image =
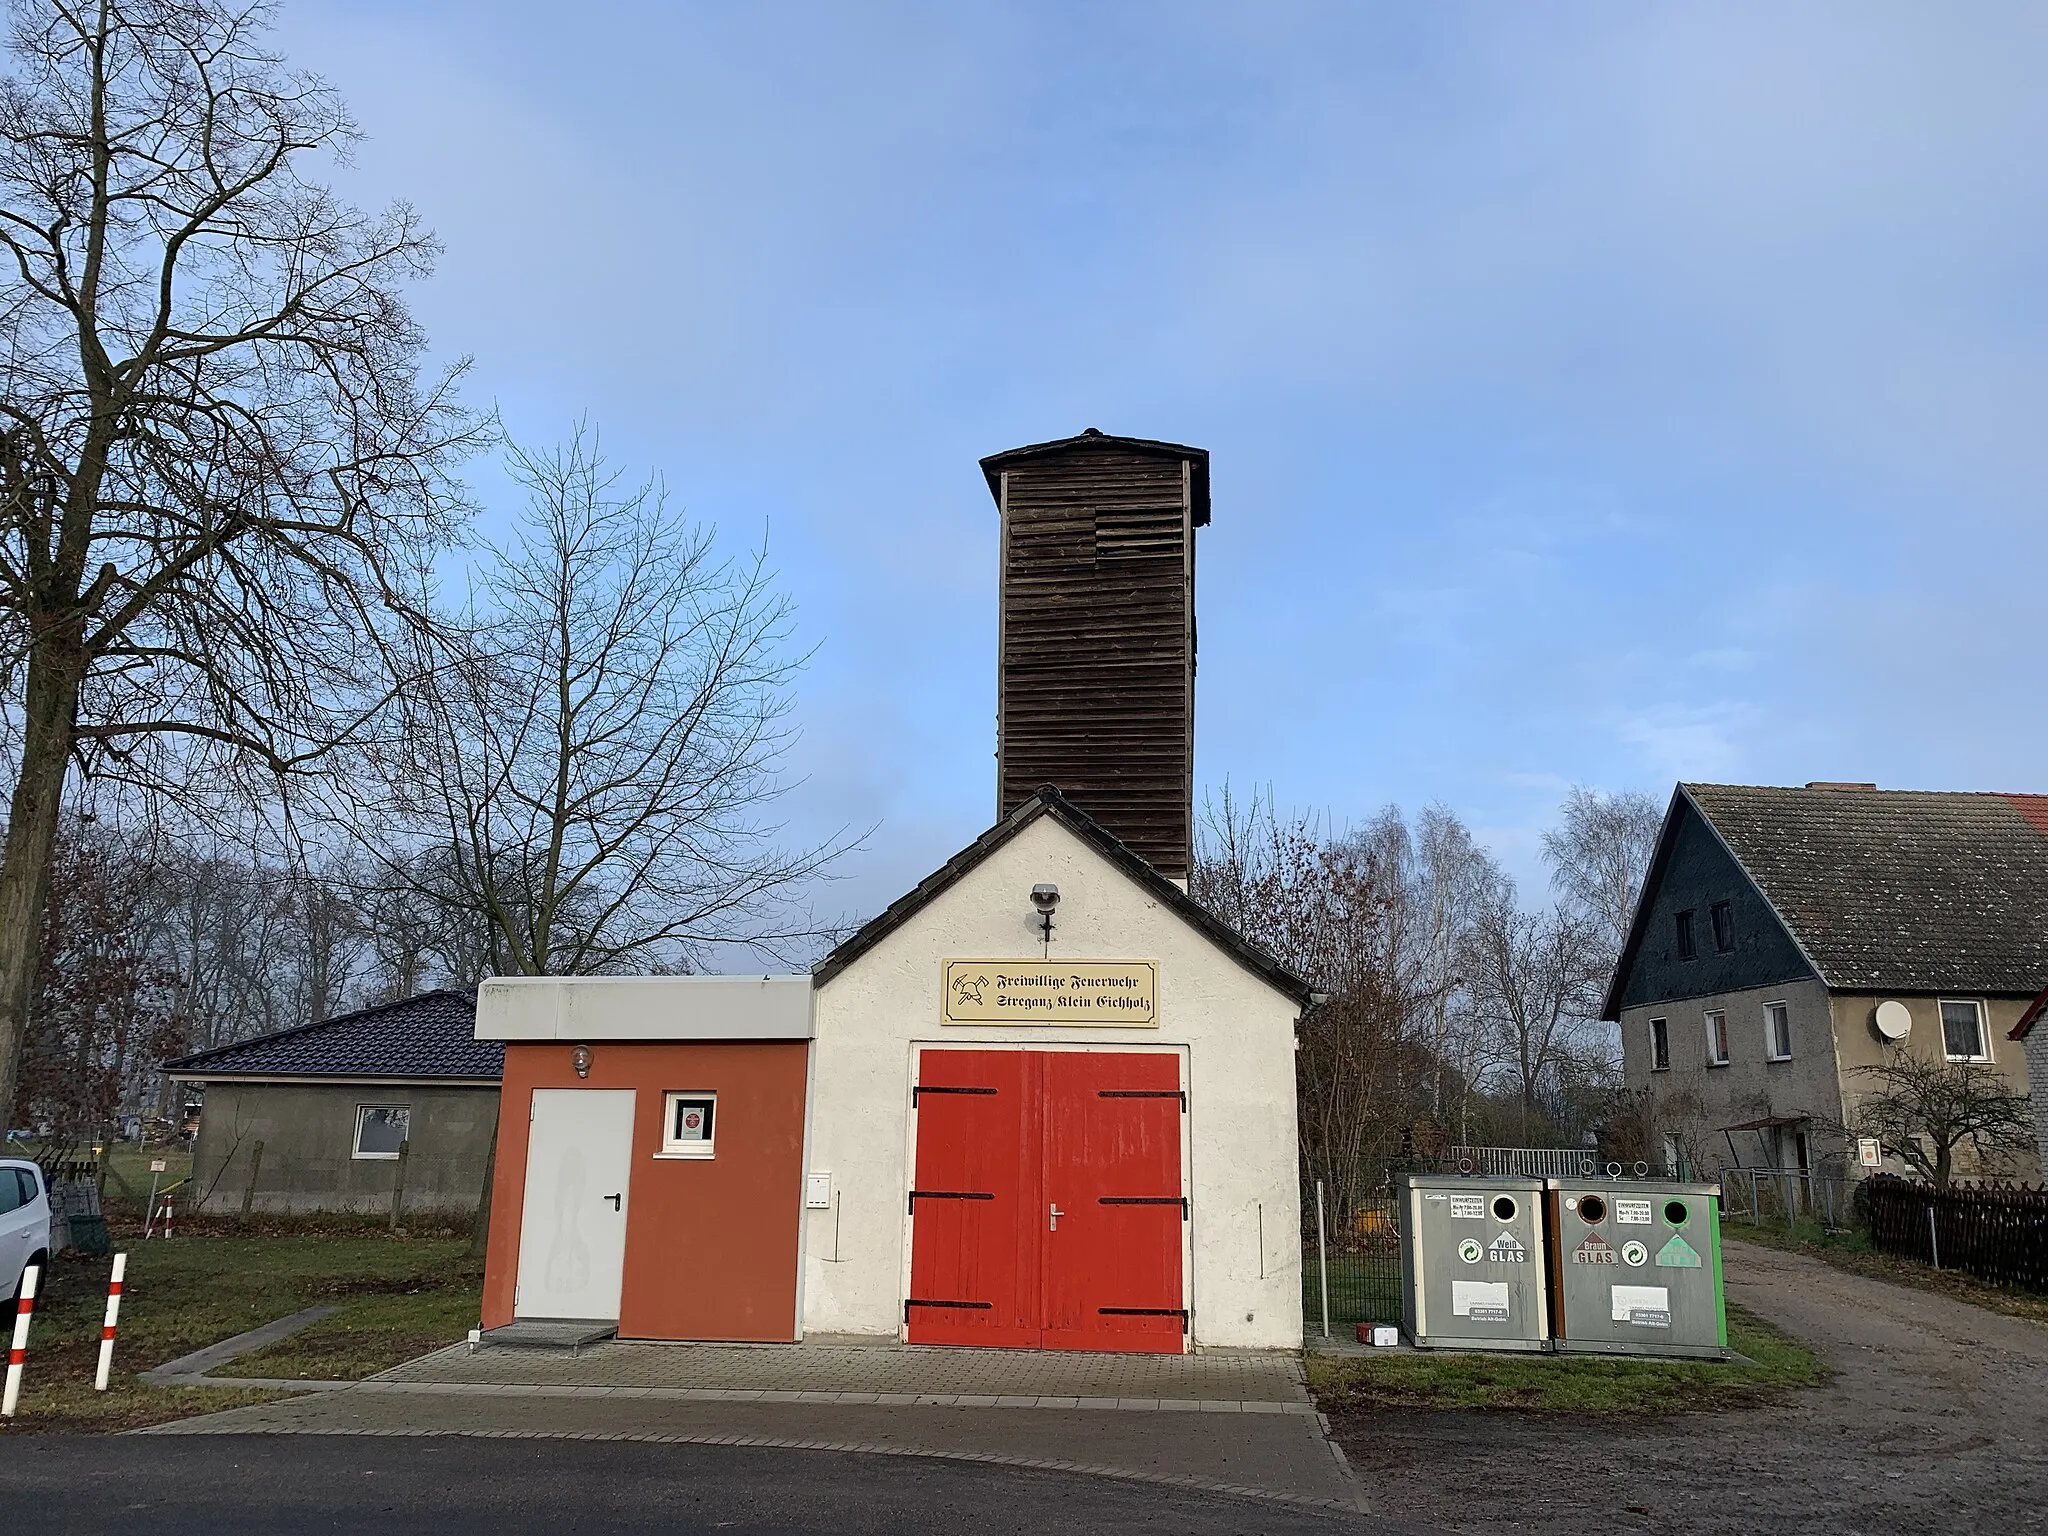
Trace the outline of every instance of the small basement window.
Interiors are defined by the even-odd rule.
[[[1670,1069],[1668,1022],[1665,1018],[1654,1018],[1649,1021],[1650,1043],[1650,1066],[1652,1071],[1665,1071]]]
[[[1690,960],[1695,958],[1696,950],[1693,929],[1693,913],[1690,909],[1676,913],[1674,917],[1676,945],[1678,958],[1682,960]]]
[[[1730,1062],[1729,1046],[1725,1011],[1717,1010],[1704,1013],[1708,1060],[1709,1066],[1727,1066]]]
[[[667,1157],[708,1159],[714,1156],[715,1093],[696,1091],[673,1091],[665,1094],[663,1143],[659,1156]]]
[[[1766,1046],[1767,1059],[1774,1061],[1789,1061],[1793,1055],[1789,1022],[1789,1005],[1782,1002],[1765,1004]]]
[[[401,1145],[409,1138],[409,1106],[358,1105],[356,1115],[353,1157],[357,1159],[397,1159]]]
[[[1989,1061],[1989,1054],[1981,1005],[1973,1000],[1943,1000],[1939,1003],[1945,1052],[1948,1059],[1954,1061]]]
[[[1732,953],[1735,947],[1731,902],[1722,901],[1711,904],[1710,913],[1716,951],[1720,953]]]

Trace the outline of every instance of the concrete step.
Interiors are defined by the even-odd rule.
[[[526,1318],[480,1333],[478,1344],[547,1349],[565,1349],[574,1354],[584,1346],[614,1338],[617,1330],[617,1323],[580,1319],[556,1319]]]

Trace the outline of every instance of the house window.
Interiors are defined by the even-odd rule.
[[[1650,1063],[1652,1071],[1665,1071],[1670,1069],[1668,1022],[1665,1018],[1654,1018],[1649,1021],[1650,1045]]]
[[[408,1140],[410,1109],[402,1106],[358,1105],[356,1115],[353,1157],[357,1159],[397,1159],[401,1145]]]
[[[707,1092],[674,1091],[666,1093],[664,1099],[664,1136],[660,1156],[666,1157],[707,1159],[714,1156],[714,1129],[716,1094]]]
[[[1989,1057],[1981,1005],[1973,1000],[1942,1000],[1939,1005],[1942,1024],[1945,1052],[1949,1060],[1987,1061]]]
[[[1730,1061],[1726,1016],[1725,1011],[1717,1010],[1704,1013],[1708,1058],[1709,1066],[1726,1066]]]
[[[1792,1058],[1792,1050],[1789,1017],[1789,1004],[1780,1002],[1766,1004],[1764,1010],[1767,1058],[1772,1061],[1784,1061]]]
[[[1735,947],[1731,904],[1726,901],[1712,903],[1710,912],[1715,948],[1718,953],[1732,953]]]
[[[1690,909],[1675,913],[1675,932],[1678,957],[1682,960],[1690,960],[1695,958],[1696,951],[1693,930],[1693,913]]]

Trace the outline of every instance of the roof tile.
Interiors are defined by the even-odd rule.
[[[1687,784],[1681,787],[1705,815],[1834,989],[1935,992],[1950,989],[2031,996],[2048,981],[2048,796]]]
[[[198,1077],[275,1076],[450,1078],[500,1078],[503,1064],[503,1042],[475,1040],[475,996],[471,992],[442,989],[179,1058],[166,1063],[166,1071]]]

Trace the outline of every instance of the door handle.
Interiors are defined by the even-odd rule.
[[[1056,1233],[1058,1221],[1063,1215],[1068,1214],[1059,1209],[1056,1204],[1050,1204],[1049,1209],[1049,1230]]]
[[[622,1209],[622,1193],[615,1193],[600,1198],[610,1201],[613,1204],[615,1212]]]

